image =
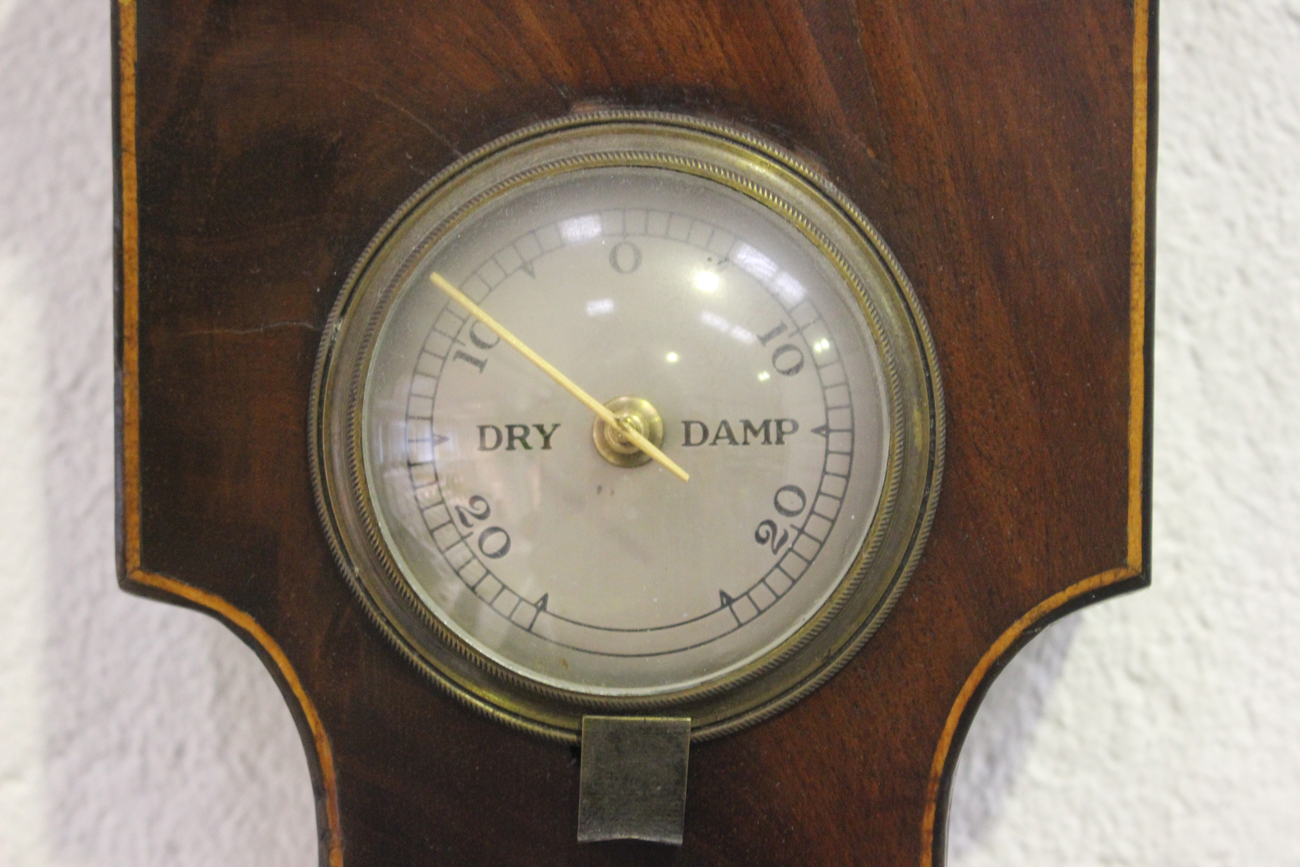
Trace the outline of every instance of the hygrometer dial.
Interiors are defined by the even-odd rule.
[[[513,723],[550,735],[574,737],[582,712],[668,709],[694,717],[698,735],[716,734],[772,713],[824,680],[867,638],[898,593],[922,542],[937,490],[942,449],[941,400],[933,352],[915,300],[895,261],[858,211],[814,171],[752,135],[677,116],[591,115],[531,128],[468,156],[416,195],[385,228],[351,277],[322,348],[314,416],[320,506],[341,564],[378,624],[415,663],[459,696]]]

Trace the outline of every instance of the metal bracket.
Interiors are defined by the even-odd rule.
[[[687,718],[653,718],[584,716],[582,723],[580,786],[577,837],[579,843],[626,839],[681,845],[683,840],[691,720]]]

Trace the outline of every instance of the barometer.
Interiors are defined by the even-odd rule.
[[[712,737],[770,715],[816,687],[867,639],[905,584],[935,508],[943,450],[942,399],[933,347],[913,292],[896,261],[861,212],[817,171],[759,136],[714,122],[647,112],[594,112],[524,128],[461,159],[412,196],[375,238],[340,295],[321,346],[311,420],[318,503],[342,571],[385,635],[427,675],[465,701],[506,722],[556,738],[576,738],[585,713],[635,713],[689,716],[694,739]]]
[[[322,862],[336,867],[941,865],[949,785],[962,739],[987,685],[1021,645],[1061,614],[1149,581],[1151,221],[1154,9],[1147,1],[956,5],[945,0],[740,4],[715,0],[303,3],[282,0],[116,0],[119,553],[123,588],[213,613],[255,649],[282,690],[303,739],[317,799]]]

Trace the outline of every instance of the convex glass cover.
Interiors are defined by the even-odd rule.
[[[460,160],[409,200],[376,238],[341,295],[320,353],[313,411],[313,463],[322,515],[344,573],[381,628],[416,665],[459,697],[513,724],[552,736],[575,738],[583,712],[667,708],[692,717],[697,738],[724,732],[776,711],[826,679],[867,639],[898,593],[922,545],[936,497],[942,457],[941,391],[929,336],[914,297],[896,262],[858,210],[812,169],[756,136],[715,124],[666,114],[583,115],[522,130]],[[563,378],[609,410],[603,419],[561,384]],[[631,439],[638,433],[659,448],[655,460]]]

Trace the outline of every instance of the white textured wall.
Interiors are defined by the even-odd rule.
[[[1077,614],[1037,639],[994,686],[960,763],[950,853],[954,867],[1126,865],[1300,865],[1300,470],[1300,2],[1293,0],[1172,0],[1162,4],[1158,207],[1153,588]]]
[[[316,863],[313,807],[306,762],[288,711],[259,660],[226,630],[205,616],[127,596],[116,588],[114,557],[112,307],[111,0],[0,0],[0,558],[0,867],[305,867]]]
[[[955,866],[1300,865],[1295,829],[1300,813],[1300,652],[1297,518],[1300,507],[1300,0],[1167,0],[1162,11],[1154,589],[1068,618],[1026,649],[993,687],[957,768],[950,851]],[[204,616],[126,597],[114,587],[112,546],[111,204],[109,0],[0,0],[0,551],[8,568],[0,572],[0,866],[225,867],[315,864],[313,817],[305,763],[288,712],[252,652]]]

